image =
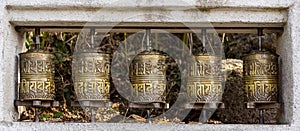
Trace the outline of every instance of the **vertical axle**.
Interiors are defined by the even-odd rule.
[[[259,41],[258,39],[259,43],[259,51],[263,50],[262,49],[262,35],[263,29],[262,28],[258,28],[258,37]]]
[[[35,28],[36,44],[35,42],[35,50],[38,51],[40,47],[40,40],[39,35],[40,37],[40,28]]]
[[[91,123],[94,123],[95,121],[94,108],[92,107],[90,107],[90,119]]]
[[[259,109],[259,124],[264,124],[264,109]]]
[[[150,111],[151,110],[147,109],[147,114],[146,123],[151,123],[150,120]]]
[[[90,32],[91,42],[91,48],[94,48],[94,40],[95,28],[91,28]]]
[[[39,122],[39,117],[38,112],[39,114],[39,108],[37,107],[35,107],[35,113],[34,122]]]
[[[203,46],[205,49],[206,43],[206,29],[204,27],[202,30],[202,40]]]
[[[200,120],[199,121],[204,124],[206,123],[207,119],[207,110],[206,109],[202,109],[202,111],[200,115]]]
[[[151,49],[150,40],[151,31],[148,27],[146,30],[146,51],[149,52],[150,52]]]

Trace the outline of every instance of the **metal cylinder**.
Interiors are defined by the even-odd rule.
[[[20,81],[19,96],[20,100],[53,100],[55,95],[55,88],[54,79],[55,71],[54,69],[55,65],[54,61],[55,57],[53,54],[44,52],[28,52],[26,53],[21,53],[20,56]]]
[[[222,80],[221,66],[222,64],[221,57],[217,56],[203,55],[195,55],[194,57],[196,62],[190,64],[188,73],[187,92],[188,98],[191,103],[220,103],[221,101],[223,91]]]
[[[109,101],[110,95],[110,56],[109,54],[101,53],[95,51],[92,51],[88,52],[81,52],[74,55],[73,64],[73,73],[74,87],[78,102],[79,101]]]
[[[270,52],[255,52],[257,53],[252,53],[248,55],[243,58],[243,66],[244,70],[243,74],[244,78],[244,86],[246,94],[246,101],[248,102],[263,103],[275,103],[277,102],[278,92],[278,55],[269,53]]]
[[[166,97],[166,67],[165,65],[166,55],[153,51],[149,52],[141,52],[143,53],[137,55],[133,60],[130,66],[130,79],[132,86],[131,90],[131,94],[134,103],[141,103],[158,102],[165,103]]]

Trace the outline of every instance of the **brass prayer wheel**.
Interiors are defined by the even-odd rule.
[[[188,74],[187,91],[188,98],[191,103],[220,103],[221,101],[223,90],[222,84],[221,65],[222,65],[221,61],[221,57],[217,56],[207,55],[195,55],[195,63],[190,64]]]
[[[243,58],[243,66],[244,70],[243,74],[244,78],[244,86],[246,94],[246,101],[248,102],[261,103],[275,103],[277,102],[278,92],[278,82],[277,84],[278,76],[278,55],[269,53],[270,52],[255,52],[250,54],[249,54]]]
[[[19,94],[20,100],[53,100],[55,95],[55,86],[54,82],[55,68],[54,70],[55,65],[54,61],[55,57],[53,54],[45,52],[40,51],[36,51],[34,52],[28,52],[19,54],[20,56],[20,83]]]
[[[110,56],[109,54],[101,53],[92,50],[88,52],[81,52],[77,54],[74,55],[73,68],[74,87],[78,102],[79,101],[109,101],[110,95]]]
[[[138,103],[143,103],[158,102],[165,103],[166,97],[166,82],[167,84],[166,75],[166,68],[165,63],[166,57],[167,56],[155,51],[150,51],[152,52],[143,52],[137,55],[133,60],[130,66],[130,80],[132,85],[131,92],[131,96],[133,97],[133,101],[131,102]]]

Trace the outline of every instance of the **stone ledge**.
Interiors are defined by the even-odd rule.
[[[164,7],[162,8],[168,7],[177,8],[177,9],[181,8],[185,8],[196,7],[200,9],[203,8],[213,8],[228,7],[232,8],[236,7],[245,8],[265,8],[269,9],[276,8],[287,8],[293,4],[297,0],[279,0],[275,1],[259,0],[201,0],[176,0],[171,2],[166,0],[158,1],[136,0],[130,0],[125,2],[120,0],[109,0],[111,1],[103,0],[70,0],[66,1],[56,0],[33,0],[29,1],[11,0],[6,0],[6,7],[12,9],[43,9],[47,8],[60,9],[72,8],[86,9],[92,10],[93,9],[100,9],[104,7],[123,8],[130,8],[134,7],[143,8],[156,7],[154,8]]]
[[[243,131],[247,130],[251,131],[254,130],[258,131],[273,130],[299,130],[300,128],[299,126],[293,125],[264,125],[242,124],[188,124],[155,124],[133,123],[50,123],[44,122],[46,123],[39,122],[41,123],[27,122],[1,122],[0,125],[0,129],[3,130],[54,130],[52,131],[59,130],[114,130],[131,130],[135,131],[146,130],[217,130],[221,131],[226,130],[243,130]]]
[[[125,2],[116,0],[111,1],[103,0],[98,1],[94,0],[90,1],[86,0],[71,0],[67,1],[53,0],[33,0],[29,2],[28,1],[12,0],[6,0],[4,4],[8,19],[14,26],[84,26],[88,22],[95,23],[102,26],[109,26],[117,22],[117,23],[122,22],[122,25],[127,26],[148,26],[155,25],[155,23],[163,24],[165,26],[178,27],[183,25],[178,23],[187,23],[192,25],[196,23],[211,23],[216,27],[256,27],[260,26],[267,27],[283,27],[287,20],[288,9],[295,3],[295,0],[280,0],[276,1],[258,0],[213,0],[215,1],[208,0],[204,1],[194,0],[177,0],[170,2],[166,0],[160,1],[134,0],[130,0]]]
[[[221,23],[225,21],[224,26],[232,25],[237,26],[243,25],[247,27],[249,23],[254,23],[258,26],[261,24],[269,25],[271,19],[276,21],[271,21],[271,25],[279,19],[279,24],[284,25],[285,29],[279,44],[278,42],[279,51],[283,59],[281,63],[284,63],[282,79],[284,80],[283,87],[285,90],[283,97],[285,105],[284,112],[286,122],[294,124],[290,126],[288,125],[218,125],[161,125],[129,124],[96,124],[62,123],[22,123],[14,122],[0,123],[0,129],[13,130],[18,129],[22,130],[35,129],[50,129],[55,130],[76,128],[81,129],[88,128],[86,129],[100,128],[104,127],[108,129],[125,129],[132,130],[137,128],[152,129],[170,129],[174,128],[183,130],[186,129],[192,129],[225,130],[299,130],[299,126],[296,126],[300,121],[299,109],[300,101],[299,81],[297,81],[300,77],[299,62],[300,56],[295,52],[299,51],[299,27],[297,26],[299,22],[299,6],[291,6],[297,0],[279,0],[275,1],[265,0],[238,0],[218,0],[219,2],[213,2],[209,5],[210,0],[206,0],[207,4],[199,3],[195,5],[205,9],[211,7],[211,8],[216,7],[250,8],[274,11],[280,14],[287,15],[285,19],[281,19],[283,17],[276,17],[276,15],[266,21],[267,14],[263,15],[258,18],[247,19],[247,14],[244,14],[244,18],[236,20],[236,16],[232,10],[231,17],[226,18],[226,22],[223,18],[227,15],[221,14],[215,15],[213,20]],[[12,29],[8,21],[10,21],[15,24],[13,20],[18,21],[22,24],[27,24],[32,26],[48,24],[56,25],[62,25],[60,24],[72,25],[72,19],[78,20],[73,23],[74,24],[84,21],[82,17],[74,18],[69,18],[69,21],[59,21],[60,18],[52,19],[46,19],[46,17],[54,16],[54,18],[58,16],[62,17],[64,14],[57,13],[56,8],[65,9],[66,13],[75,9],[81,10],[82,8],[87,15],[89,10],[87,8],[91,7],[100,8],[102,2],[107,3],[107,1],[103,0],[98,1],[94,0],[90,2],[87,0],[72,0],[68,1],[52,0],[34,0],[30,1],[12,0],[3,0],[0,5],[2,18],[1,23],[2,29],[0,33],[0,42],[2,45],[7,44],[6,48],[0,47],[1,55],[0,59],[3,64],[0,64],[2,70],[0,74],[1,81],[0,86],[0,94],[2,101],[0,101],[0,120],[10,121],[12,119],[11,115],[15,112],[12,101],[14,100],[14,89],[17,85],[16,80],[17,69],[11,65],[16,64],[16,58],[13,56],[20,52],[19,50],[21,41],[21,34]],[[53,9],[57,14],[48,15],[47,10],[36,10],[36,12],[40,11],[44,11],[43,19],[39,18],[33,14],[28,14],[33,16],[26,17],[21,14],[17,16],[12,16],[11,12],[5,13],[8,11],[18,11],[22,12],[21,8],[28,10],[42,9],[44,7],[49,7],[49,9]],[[172,7],[187,6],[182,3],[172,2],[167,5]],[[187,0],[192,5],[198,1],[194,0]],[[1,7],[7,4],[6,9]],[[283,20],[289,20],[285,24]],[[253,10],[251,12],[255,12],[258,10]],[[82,15],[73,15],[77,17]],[[135,2],[139,2],[138,0],[134,0]],[[288,9],[288,13],[284,11]],[[19,18],[21,19],[11,19],[13,18]],[[157,21],[161,23],[165,21]],[[200,10],[205,12],[207,10]],[[106,18],[110,20],[114,19]],[[243,12],[242,8],[240,11]]]
[[[142,10],[134,8],[126,10],[100,9],[96,11],[66,9],[64,10],[8,10],[8,20],[15,26],[54,26],[52,25],[61,26],[82,26],[89,22],[94,25],[105,26],[109,26],[113,24],[121,22],[122,25],[127,26],[135,26],[158,25],[179,26],[183,23],[190,25],[196,25],[194,26],[210,23],[214,24],[214,26],[224,27],[228,27],[251,26],[251,27],[264,26],[282,27],[287,21],[287,10],[259,10],[261,11],[253,10],[221,9],[215,9],[208,11],[193,9],[184,11],[178,10],[167,10],[159,9],[155,10],[151,9],[147,10]]]

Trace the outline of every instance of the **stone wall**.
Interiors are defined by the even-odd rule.
[[[47,129],[52,130],[59,130],[63,129],[68,130],[100,129],[116,130],[117,129],[137,130],[144,129],[158,130],[165,129],[191,130],[195,129],[220,130],[299,130],[300,116],[300,85],[298,80],[300,79],[300,69],[299,71],[300,59],[299,47],[300,39],[300,2],[296,0],[280,0],[276,1],[262,0],[241,0],[239,1],[233,0],[200,1],[196,0],[174,1],[170,2],[165,0],[159,2],[155,1],[137,0],[131,0],[118,4],[113,4],[118,1],[108,1],[102,0],[98,1],[78,0],[63,1],[57,0],[34,0],[30,1],[14,0],[2,0],[0,7],[0,42],[3,46],[0,46],[0,76],[1,80],[0,85],[0,128],[4,130],[14,130],[19,129],[26,130],[30,129],[39,130]],[[111,26],[118,24],[118,26],[167,26],[171,27],[190,26],[199,26],[199,23],[211,23],[207,26],[222,27],[285,27],[282,33],[279,37],[277,48],[277,52],[281,57],[281,79],[283,109],[281,123],[288,123],[285,125],[214,125],[183,125],[119,124],[115,124],[67,123],[23,123],[13,122],[16,111],[12,103],[16,99],[15,90],[18,84],[17,54],[21,52],[22,46],[22,30],[15,30],[15,26],[83,26],[90,20],[94,25]],[[58,29],[60,30],[68,31],[68,29]],[[104,7],[109,5],[109,9]]]

